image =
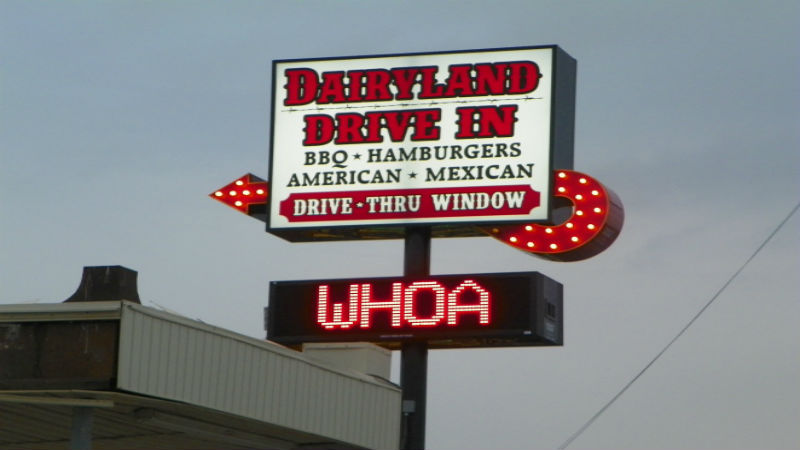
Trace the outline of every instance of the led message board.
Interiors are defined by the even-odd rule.
[[[435,236],[477,236],[473,224],[540,222],[551,220],[552,169],[572,169],[576,61],[556,46],[440,53],[427,53],[323,59],[281,60],[273,62],[272,127],[267,231],[292,241],[401,237],[404,225],[431,225]]]
[[[267,318],[267,339],[289,346],[315,342],[368,341],[395,350],[403,341],[427,341],[430,348],[446,348],[563,345],[563,289],[561,284],[537,272],[457,275],[440,275],[421,278],[381,278],[287,281],[271,282]]]

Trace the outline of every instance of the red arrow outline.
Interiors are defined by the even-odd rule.
[[[247,173],[225,186],[209,194],[210,197],[223,203],[241,212],[261,220],[266,220],[266,205],[268,189],[268,185],[267,181],[250,173]]]
[[[555,261],[581,261],[596,255],[608,248],[620,234],[624,221],[624,210],[621,200],[614,192],[592,177],[584,173],[568,170],[557,170],[554,185],[555,192],[554,197],[571,206],[572,212],[569,218],[560,224],[543,225],[534,223],[526,224],[476,226],[479,230],[506,244],[536,256]],[[248,172],[231,183],[208,195],[249,216],[266,222],[266,205],[268,189],[268,182]]]

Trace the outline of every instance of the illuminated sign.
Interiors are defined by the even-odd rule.
[[[533,345],[559,345],[563,343],[562,285],[538,272],[453,275],[441,275],[422,278],[377,278],[271,282],[270,289],[267,329],[269,340],[288,345],[316,342],[368,341],[396,349],[402,341],[427,341],[430,348],[450,348]]]
[[[486,233],[509,245],[544,258],[559,261],[577,261],[589,258],[607,249],[618,237],[624,222],[624,209],[618,195],[587,174],[574,171],[559,170],[556,174],[555,189],[555,201],[571,207],[571,215],[559,223],[546,225],[534,224],[495,225],[481,228]]]
[[[537,256],[556,261],[577,261],[587,259],[605,250],[615,241],[621,230],[624,222],[624,208],[618,196],[597,180],[587,174],[574,171],[560,170],[556,172],[554,201],[556,205],[570,206],[572,214],[557,223],[543,224],[532,223],[514,224],[496,224],[476,228],[506,244]],[[268,183],[252,174],[247,174],[208,195],[254,218],[265,220],[266,190]],[[327,235],[325,230],[318,230],[324,239]]]
[[[575,61],[562,50],[554,46],[493,50],[327,59],[274,61],[273,84],[270,191],[268,198],[268,231],[291,241],[319,240],[322,227],[328,239],[360,239],[362,234],[336,230],[346,228],[362,230],[430,224],[435,235],[445,229],[450,236],[475,236],[474,228],[458,224],[538,222],[550,220],[553,168],[571,169],[574,117]],[[371,238],[396,237],[400,235],[373,233]]]

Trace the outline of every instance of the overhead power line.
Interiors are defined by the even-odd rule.
[[[785,218],[774,229],[761,244],[733,274],[717,291],[695,315],[636,375],[615,395],[573,434],[557,448],[560,450],[564,450],[587,429],[614,403],[677,341],[726,289],[739,275],[744,269],[760,252],[767,244],[783,227],[796,212],[800,207],[799,201]]]

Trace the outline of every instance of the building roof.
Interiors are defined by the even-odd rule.
[[[33,449],[65,446],[70,438],[70,420],[76,407],[92,407],[94,412],[93,449],[113,449],[292,448],[302,446],[326,448],[397,448],[399,443],[401,394],[398,386],[378,377],[328,365],[290,349],[180,316],[126,301],[0,305],[0,448]]]

